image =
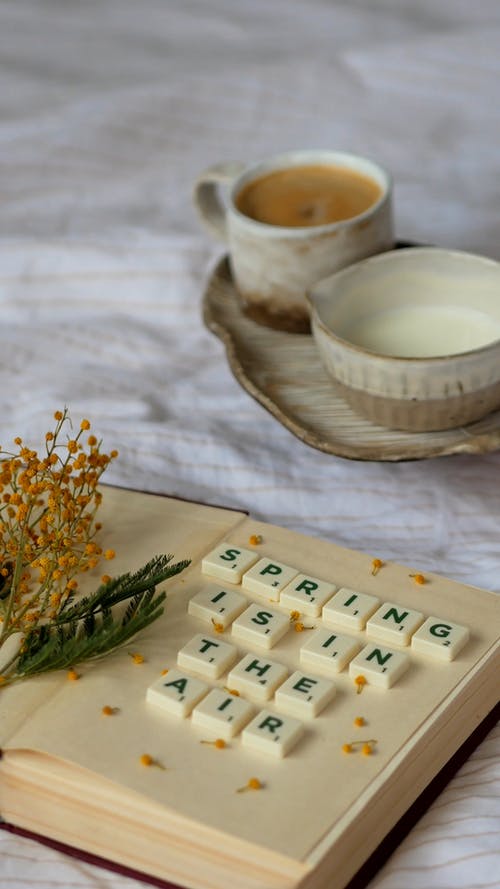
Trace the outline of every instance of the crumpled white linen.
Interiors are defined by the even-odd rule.
[[[472,4],[454,0],[328,2],[324,0],[184,0],[103,0],[99,3],[25,0],[23,4],[0,0],[0,158],[1,170],[0,255],[0,442],[5,445],[18,433],[36,447],[42,440],[54,410],[68,404],[75,419],[86,415],[109,447],[119,447],[120,458],[107,473],[110,482],[249,510],[256,517],[493,590],[499,590],[500,499],[498,493],[499,453],[395,464],[351,462],[317,452],[293,437],[242,390],[228,369],[221,343],[203,327],[199,305],[207,274],[224,248],[203,234],[191,205],[191,182],[204,167],[219,160],[253,159],[295,147],[331,147],[371,155],[388,167],[394,177],[396,228],[400,238],[476,251],[500,259],[499,174],[498,162],[500,6],[493,0]],[[499,730],[492,732],[370,885],[383,889],[489,889],[500,886]],[[137,884],[0,831],[0,878],[4,889],[75,887],[79,889],[120,889]]]

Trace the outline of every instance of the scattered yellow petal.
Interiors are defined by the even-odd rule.
[[[357,693],[360,694],[367,683],[366,677],[362,675],[359,675],[355,677],[354,682],[357,687]]]
[[[418,574],[410,574],[409,576],[414,579],[414,582],[419,585],[423,585],[427,582],[425,576],[420,573],[416,573]]]
[[[101,583],[103,584],[107,584],[111,581],[111,577],[109,575],[105,574],[101,577]]]
[[[292,610],[290,613],[290,621],[294,622],[295,621],[299,620],[300,616],[300,612],[296,610]]]
[[[168,668],[164,668],[161,672],[162,677],[163,676],[167,674],[168,674],[169,670]]]
[[[259,779],[255,777],[251,777],[245,786],[238,789],[236,792],[241,793],[250,790],[258,790],[263,789],[264,786]]]
[[[374,558],[372,561],[372,569],[371,573],[372,575],[376,575],[380,569],[384,566],[384,564],[382,560],[378,558]]]
[[[313,626],[307,626],[302,623],[302,622],[299,621],[294,624],[294,628],[296,632],[302,632],[305,630],[315,629],[314,628]]]
[[[224,690],[230,694],[238,697],[240,696],[240,692],[238,690],[234,689],[230,689],[226,687],[224,687]]]
[[[149,754],[146,753],[141,755],[140,760],[141,765],[148,767],[156,767],[162,769],[160,770],[165,770],[165,768],[159,761],[155,759]]]
[[[364,718],[360,716],[359,716],[354,719],[354,725],[358,727],[363,727],[366,723]]]
[[[215,739],[217,740],[212,741],[204,740],[200,741],[200,743],[213,746],[217,749],[224,749],[228,746],[227,745],[224,739],[220,738]]]
[[[222,623],[216,621],[212,617],[212,623],[214,628],[217,633],[223,633],[224,631],[224,627]]]
[[[254,534],[249,537],[249,543],[254,546],[258,545],[262,543],[262,536],[257,534]]]
[[[135,664],[142,664],[146,661],[145,660],[144,656],[140,653],[136,652],[129,652],[129,655],[132,659]]]
[[[119,708],[117,707],[112,707],[108,705],[106,705],[102,707],[102,711],[101,711],[103,716],[110,716],[115,715],[119,712]]]
[[[74,669],[70,669],[67,674],[67,678],[71,681],[75,681],[79,680],[80,676]]]
[[[373,753],[373,748],[378,742],[374,739],[369,739],[365,740],[355,740],[344,744],[342,747],[343,752],[348,753],[352,753],[359,749],[363,755],[369,755]]]

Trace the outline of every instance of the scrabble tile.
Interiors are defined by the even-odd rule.
[[[276,757],[285,757],[300,739],[305,731],[302,723],[293,717],[281,715],[277,715],[266,710],[262,710],[242,732],[242,742],[244,746]]]
[[[241,583],[242,575],[259,559],[259,555],[254,551],[250,550],[227,543],[222,543],[202,559],[202,573],[216,577],[221,580],[233,583]]]
[[[280,596],[280,592],[296,577],[299,572],[294,568],[279,562],[270,560],[266,558],[262,558],[248,570],[244,574],[242,578],[242,584],[243,588],[269,600],[278,601]]]
[[[323,605],[331,598],[338,588],[332,583],[313,578],[303,574],[299,574],[282,591],[280,597],[280,605],[291,610],[297,610],[303,614],[313,617],[319,616]]]
[[[201,680],[187,675],[175,669],[171,669],[165,676],[161,676],[150,685],[146,694],[146,700],[150,703],[179,717],[185,717],[189,715],[194,707],[209,691],[209,686]]]
[[[470,638],[469,628],[431,616],[419,628],[412,638],[411,646],[414,651],[444,661],[450,661],[454,659]]]
[[[300,718],[309,718],[316,717],[334,697],[336,692],[335,685],[330,680],[296,670],[278,689],[275,695],[275,703],[278,708]]]
[[[269,700],[277,688],[286,678],[288,674],[286,667],[279,663],[270,660],[266,657],[249,653],[231,670],[227,679],[227,687],[238,691],[255,700],[262,701]]]
[[[361,646],[355,638],[337,633],[331,629],[320,628],[300,647],[300,663],[326,676],[334,675],[342,671],[353,657],[359,652]]]
[[[236,639],[268,649],[274,646],[290,628],[290,619],[288,615],[265,606],[253,603],[235,620],[232,626],[232,634]]]
[[[199,634],[194,637],[178,652],[177,661],[179,667],[191,670],[211,679],[218,678],[230,667],[235,660],[237,655],[236,647],[217,638],[207,635]]]
[[[194,709],[192,713],[192,723],[207,730],[224,739],[228,740],[238,734],[254,715],[255,709],[249,702],[240,697],[231,694],[222,689],[217,688],[212,690]]]
[[[352,631],[358,631],[364,628],[369,617],[373,614],[380,602],[378,597],[362,593],[346,588],[341,588],[323,608],[322,617],[326,626],[339,626]]]
[[[207,585],[190,600],[188,606],[188,613],[209,623],[216,622],[226,629],[232,622],[247,606],[248,602],[245,596],[232,590],[225,590],[221,586]]]
[[[349,664],[349,674],[354,680],[362,674],[369,684],[386,689],[394,685],[409,666],[410,660],[407,654],[402,652],[395,652],[372,643],[364,648]]]
[[[390,645],[409,645],[412,635],[422,623],[425,615],[417,611],[389,602],[385,602],[380,607],[368,620],[366,626],[367,638],[379,640]]]

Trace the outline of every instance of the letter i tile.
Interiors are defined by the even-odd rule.
[[[218,737],[228,740],[238,734],[245,725],[249,722],[255,711],[253,706],[242,698],[231,694],[222,689],[213,689],[194,709],[192,713],[192,720],[194,724],[213,733]]]
[[[225,590],[219,586],[209,585],[200,590],[188,603],[188,614],[210,623],[214,621],[221,625],[223,629],[227,628],[230,624],[247,606],[247,601],[246,597],[232,590]]]
[[[367,620],[373,614],[380,602],[380,598],[342,587],[324,607],[322,613],[323,620],[326,626],[339,626],[348,630],[357,631],[364,629]]]

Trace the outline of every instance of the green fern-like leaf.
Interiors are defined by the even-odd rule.
[[[55,670],[71,667],[88,660],[99,658],[122,646],[140,631],[157,619],[163,612],[164,592],[155,595],[157,585],[184,570],[191,563],[184,561],[171,565],[172,555],[162,555],[154,558],[134,574],[126,573],[101,586],[93,593],[66,607],[51,623],[35,628],[25,637],[12,680],[23,678]],[[124,609],[112,610],[119,604],[129,602]]]

